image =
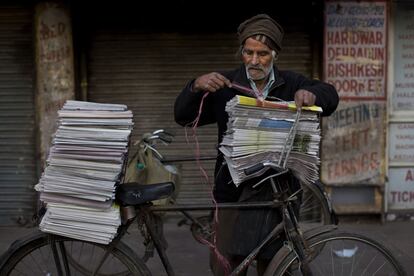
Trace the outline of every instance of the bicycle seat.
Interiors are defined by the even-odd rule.
[[[159,183],[155,184],[145,185],[138,183],[133,182],[131,183],[125,183],[118,186],[116,193],[116,197],[122,204],[129,205],[137,205],[149,202],[155,200],[165,198],[169,196],[173,193],[174,189],[174,184],[171,182]]]

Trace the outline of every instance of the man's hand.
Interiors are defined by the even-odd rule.
[[[194,92],[204,91],[211,92],[215,92],[220,89],[225,87],[226,86],[231,87],[231,83],[227,78],[220,74],[216,72],[211,72],[213,73],[206,74],[201,76],[196,79],[193,85],[192,90]]]
[[[295,94],[295,97],[294,97],[297,108],[301,108],[303,106],[310,106],[314,105],[316,100],[316,96],[312,93],[308,91],[303,89],[299,89]]]

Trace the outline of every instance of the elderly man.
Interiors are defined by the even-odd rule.
[[[175,121],[184,126],[192,122],[197,118],[202,99],[206,92],[210,92],[204,99],[200,116],[198,126],[217,122],[218,128],[218,144],[222,141],[228,119],[225,109],[226,103],[236,95],[252,91],[251,96],[268,100],[275,99],[280,99],[288,101],[294,100],[297,106],[319,105],[323,108],[323,116],[329,115],[335,111],[339,101],[337,93],[334,87],[326,83],[308,79],[302,75],[289,71],[280,71],[274,64],[282,49],[283,29],[278,23],[266,14],[259,14],[241,23],[238,29],[238,34],[240,45],[239,53],[243,64],[235,70],[226,72],[212,72],[198,77],[187,84],[177,98],[175,104]],[[230,262],[232,267],[236,266],[281,219],[278,213],[267,210],[231,211],[220,211],[217,240],[217,246],[219,250]],[[215,180],[214,197],[217,202],[227,202],[269,200],[270,190],[270,185],[261,185],[260,190],[253,190],[250,185],[259,179],[248,180],[237,188],[232,182],[230,174],[221,154],[218,154],[215,170]],[[259,254],[258,271],[260,276],[268,262],[281,245],[283,241],[275,241],[272,246]],[[289,179],[292,189],[298,189],[299,185],[298,181],[291,175]],[[224,275],[223,270],[213,262],[213,269],[216,275]]]

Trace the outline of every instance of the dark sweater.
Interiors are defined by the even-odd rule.
[[[339,102],[339,98],[335,88],[331,85],[320,81],[308,79],[300,74],[289,71],[279,71],[275,66],[275,81],[269,90],[268,98],[273,96],[288,101],[293,101],[295,92],[300,89],[305,89],[316,95],[316,105],[322,107],[323,111],[322,116],[327,116],[334,112]],[[227,127],[228,115],[225,109],[226,103],[236,95],[247,95],[233,88],[226,87],[206,96],[204,101],[201,116],[197,126],[214,123],[218,124],[218,144],[221,142]],[[178,124],[184,126],[194,121],[197,115],[204,92],[193,93],[191,90],[194,80],[191,80],[184,88],[177,98],[175,104],[175,119]],[[215,197],[218,202],[228,202],[240,200],[241,188],[251,182],[258,182],[256,180],[247,181],[237,188],[231,181],[230,175],[226,166],[222,166],[223,162],[223,156],[218,154],[215,170],[215,188],[214,193]],[[233,82],[246,87],[250,87],[249,83],[247,79],[244,64],[241,67],[235,70],[220,73]]]

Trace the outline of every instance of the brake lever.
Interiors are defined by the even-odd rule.
[[[171,137],[171,138],[175,136],[174,134],[166,131],[163,131],[163,135],[164,134]]]

